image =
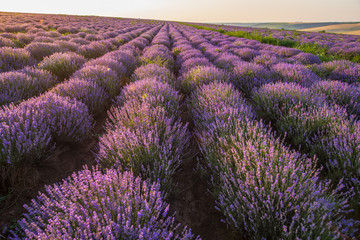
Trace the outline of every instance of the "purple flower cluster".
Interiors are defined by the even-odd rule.
[[[62,52],[62,51],[59,45],[51,43],[35,42],[31,42],[33,43],[28,44],[24,49],[28,51],[31,55],[33,57],[37,60],[40,61],[44,59],[46,57],[58,52]]]
[[[34,68],[27,68],[16,72],[15,71],[11,72],[1,73],[0,76],[0,105],[11,103],[13,102],[16,103],[34,96],[36,96],[44,92],[53,86],[58,83],[57,78],[47,71]]]
[[[88,107],[89,111],[95,115],[102,113],[108,106],[110,102],[109,96],[106,91],[95,82],[93,81],[89,81],[81,79],[74,78],[70,79],[70,80],[58,85],[50,91],[62,97],[69,97],[70,99],[74,99],[83,103]]]
[[[171,52],[170,51],[167,46],[161,45],[151,45],[151,46],[145,49],[141,58],[141,62],[144,64],[148,64],[151,63],[156,64],[160,66],[163,66],[169,69],[173,69],[174,67],[174,59]]]
[[[136,69],[131,77],[132,81],[136,81],[142,79],[149,78],[156,79],[161,82],[165,83],[166,82],[171,84],[171,83],[175,82],[175,77],[174,73],[164,66],[159,66],[158,64],[150,63],[149,64],[143,65]]]
[[[160,106],[171,116],[178,115],[180,110],[180,103],[181,97],[177,91],[167,83],[162,83],[155,79],[142,79],[126,86],[121,93],[116,99],[116,103],[119,107],[128,101],[147,102],[155,107]]]
[[[164,202],[158,184],[149,184],[136,177],[130,172],[123,172],[114,169],[106,170],[105,174],[96,168],[92,170],[84,169],[59,183],[46,187],[46,192],[41,194],[29,204],[25,206],[27,212],[24,219],[19,222],[20,228],[25,236],[13,235],[12,239],[20,239],[24,237],[28,239],[47,239],[51,238],[74,239],[194,239],[194,237],[190,230],[176,225],[174,219],[169,212],[169,205]]]
[[[360,90],[359,86],[351,85],[345,82],[341,82],[336,80],[328,80],[326,81],[321,81],[316,83],[312,85],[311,89],[319,94],[324,94],[330,102],[342,106],[346,108],[349,115],[353,114],[360,118]]]
[[[59,79],[64,80],[62,79],[67,79],[86,62],[85,58],[80,55],[70,52],[66,52],[68,53],[55,53],[52,55],[46,58],[37,65],[41,69],[47,70],[56,75]]]
[[[28,51],[24,49],[16,49],[9,47],[4,47],[0,48],[0,73],[3,72],[20,69],[21,68],[35,64],[34,60]]]
[[[87,81],[96,83],[99,86],[106,90],[106,91],[111,98],[112,98],[116,96],[120,93],[121,87],[121,83],[122,83],[118,77],[116,72],[105,66],[97,65],[94,65],[90,66],[85,66],[80,69],[73,74],[72,78],[82,79]]]
[[[180,164],[183,156],[189,144],[189,135],[187,129],[187,124],[184,124],[178,119],[180,95],[168,84],[159,82],[154,79],[142,79],[130,84],[124,88],[121,94],[117,99],[117,103],[122,107],[113,107],[109,112],[109,119],[107,125],[107,133],[100,138],[100,150],[97,156],[97,161],[106,166],[112,166],[124,170],[132,170],[134,174],[139,175],[146,179],[159,182],[165,194],[171,191],[172,186],[171,179],[173,174]]]
[[[69,98],[59,96],[51,91],[39,97],[30,99],[20,104],[19,107],[26,107],[37,110],[40,115],[45,119],[46,123],[49,127],[53,138],[58,142],[78,142],[88,137],[90,134],[93,127],[93,121],[92,117],[89,113],[88,108],[85,104]]]
[[[260,87],[265,84],[272,82],[276,80],[276,74],[259,64],[247,62],[240,61],[235,63],[235,66],[232,73],[232,81],[235,86],[244,93],[248,96],[250,96],[253,90]]]
[[[108,68],[108,69],[116,72],[117,76],[119,79],[123,78],[126,74],[126,72],[127,70],[125,65],[124,64],[113,57],[104,55],[106,56],[104,56],[90,61],[85,64],[85,67],[95,66],[99,65],[100,66],[104,66]]]
[[[51,148],[51,133],[46,121],[40,113],[35,108],[31,108],[24,105],[17,107],[11,105],[0,109],[0,134],[1,138],[0,143],[0,165],[8,164],[11,165],[15,165],[25,160],[29,162],[38,160],[40,158],[45,156]]]
[[[217,68],[218,67],[212,66],[198,66],[191,69],[183,74],[182,75],[179,80],[180,87],[182,91],[188,94],[189,94],[199,86],[213,82],[217,81],[220,82],[229,82],[230,78],[229,74],[225,71]]]
[[[317,74],[323,78],[342,81],[344,82],[353,83],[360,82],[360,65],[349,61],[343,60],[336,60],[338,61],[326,62],[325,62],[321,64],[312,66],[311,69]]]
[[[293,82],[305,87],[309,87],[314,83],[320,80],[320,78],[313,72],[302,65],[296,64],[283,63],[279,63],[273,66],[274,71],[278,73],[281,80],[285,82]]]
[[[275,236],[282,239],[331,238],[340,238],[337,227],[340,227],[343,218],[340,213],[346,210],[349,195],[340,193],[343,186],[339,185],[334,191],[330,189],[329,183],[319,180],[319,171],[315,170],[313,161],[283,146],[282,142],[275,138],[269,130],[261,123],[251,120],[251,111],[243,100],[239,102],[239,94],[229,85],[214,83],[194,91],[189,107],[193,113],[196,129],[196,133],[203,156],[206,161],[205,169],[207,169],[218,209],[223,212],[226,218],[226,222],[238,231],[245,229],[248,236],[252,239],[271,239]],[[236,117],[235,111],[242,112],[242,117]],[[233,108],[225,114],[223,109]],[[248,118],[246,111],[250,113]],[[213,90],[209,91],[210,85]],[[354,223],[350,221],[349,226]]]
[[[358,158],[360,153],[358,146],[359,140],[356,134],[358,127],[360,126],[358,122],[354,122],[345,109],[335,104],[329,105],[327,101],[327,96],[323,94],[317,95],[319,91],[328,91],[336,86],[328,83],[320,84],[314,86],[314,90],[303,88],[294,84],[283,83],[269,84],[264,86],[254,93],[253,99],[256,112],[267,121],[272,121],[272,124],[279,133],[286,134],[286,137],[293,145],[301,147],[302,151],[316,155],[319,159],[319,163],[328,171],[327,175],[336,185],[344,179],[344,184],[350,189],[354,187],[358,193],[360,188],[359,182],[353,180],[359,177],[360,166]],[[352,199],[356,204],[360,203],[359,196]],[[333,95],[336,100],[336,89]]]

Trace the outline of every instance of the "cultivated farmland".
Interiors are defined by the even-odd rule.
[[[357,239],[360,227],[360,38],[356,36],[313,33],[300,33],[296,39],[285,31],[243,29],[200,24],[117,18],[32,14],[0,13],[0,223],[1,227],[0,238],[11,239]]]

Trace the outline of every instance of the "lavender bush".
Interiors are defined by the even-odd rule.
[[[24,48],[29,52],[30,52],[31,56],[35,58],[37,61],[41,61],[42,60],[46,57],[51,55],[57,52],[62,52],[60,46],[52,43],[45,43],[37,42],[33,42],[29,44]]]
[[[282,116],[286,116],[291,109],[295,107],[300,108],[307,108],[315,106],[320,106],[324,104],[326,98],[313,92],[309,89],[305,88],[293,83],[283,83],[279,82],[277,83],[272,83],[264,85],[258,90],[254,91],[252,99],[254,103],[254,108],[260,118],[266,121],[276,122],[278,118]]]
[[[74,174],[61,183],[46,187],[46,192],[41,194],[28,205],[24,206],[28,212],[23,220],[19,221],[20,226],[19,230],[26,238],[33,239],[63,238],[72,239],[117,239],[121,238],[128,239],[190,239],[195,238],[188,229],[175,224],[174,219],[169,213],[169,205],[163,202],[158,183],[149,184],[136,177],[130,172],[122,172],[112,169],[103,173],[96,168],[91,171],[86,169]],[[21,237],[13,235],[14,240]]]
[[[337,104],[346,108],[349,114],[355,114],[358,118],[360,115],[360,88],[357,86],[351,85],[345,82],[338,81],[334,80],[329,80],[325,81],[321,81],[314,84],[311,88],[314,91],[319,94],[324,94],[331,103]]]
[[[58,85],[50,91],[55,93],[60,96],[67,97],[74,99],[83,103],[89,108],[89,111],[95,115],[102,113],[108,106],[110,101],[109,97],[104,89],[96,84],[95,82],[91,81],[81,80],[83,79],[72,78],[70,80]]]
[[[121,105],[128,101],[134,100],[142,102],[147,102],[151,103],[154,107],[159,106],[163,107],[167,113],[171,116],[178,115],[180,108],[179,104],[181,97],[178,92],[173,89],[169,84],[160,82],[155,79],[142,79],[126,86],[121,93],[116,99],[116,104],[120,106]]]
[[[48,57],[47,57],[41,62],[38,65],[40,69],[48,70],[49,71],[55,75],[60,79],[67,79],[87,61],[81,56],[75,53],[69,52],[67,53],[56,53]]]
[[[189,135],[187,131],[187,126],[172,118],[167,117],[163,108],[155,108],[146,103],[136,105],[125,106],[120,110],[112,109],[110,114],[111,128],[108,128],[108,133],[101,137],[99,142],[100,148],[97,158],[97,162],[105,166],[112,166],[124,170],[132,170],[136,175],[140,175],[144,178],[153,181],[159,181],[162,190],[167,194],[172,188],[172,176],[180,164],[183,156],[189,144]]]
[[[72,75],[72,78],[84,79],[85,80],[94,82],[106,90],[110,97],[112,98],[116,96],[120,93],[122,82],[118,77],[117,73],[109,68],[105,66],[97,65],[92,65],[90,66],[85,66],[77,71]]]
[[[227,82],[231,79],[230,78],[229,74],[223,70],[217,68],[213,66],[199,66],[191,69],[187,72],[186,72],[181,76],[179,80],[179,84],[181,85],[181,90],[186,93],[189,94],[199,86],[213,82],[217,81],[220,82]]]
[[[247,117],[246,111],[240,109],[249,109],[245,102],[236,105],[239,101],[224,101],[223,99],[236,99],[239,94],[235,91],[229,93],[230,86],[226,87],[219,84],[211,84],[195,91],[192,97],[192,103],[189,107],[194,117],[196,133],[200,148],[206,162],[204,167],[208,172],[212,186],[212,191],[217,201],[217,208],[223,212],[227,223],[238,231],[245,229],[249,239],[305,239],[309,238],[332,239],[340,238],[340,232],[350,235],[354,233],[343,228],[343,218],[342,213],[347,211],[349,197],[351,193],[340,193],[343,187],[341,183],[335,190],[330,190],[330,183],[321,181],[319,177],[319,171],[315,170],[313,160],[307,158],[284,147],[281,141],[273,137],[272,133],[262,124],[251,120],[251,114]],[[233,114],[236,108],[243,114],[240,118]],[[351,219],[346,227],[350,227],[356,222]],[[223,109],[233,108],[233,111],[229,111],[224,115]],[[213,85],[213,91],[208,91],[209,85]],[[218,97],[213,98],[215,90]]]
[[[29,52],[24,49],[16,49],[9,47],[4,47],[0,48],[0,72],[4,72],[19,69],[29,65],[33,65],[35,62],[33,58],[31,56]]]
[[[103,56],[103,57],[95,59],[90,61],[85,64],[85,67],[97,65],[104,66],[108,68],[110,70],[112,70],[116,72],[119,79],[125,77],[127,71],[126,67],[123,63],[116,60],[116,59],[109,56]]]
[[[250,96],[253,90],[259,88],[264,84],[272,82],[276,80],[276,75],[261,65],[254,63],[245,62],[241,61],[236,63],[232,73],[232,81],[235,86],[247,96]]]
[[[32,109],[36,109],[45,120],[47,125],[48,125],[53,138],[58,142],[78,142],[90,136],[93,126],[93,120],[86,105],[78,101],[56,95],[55,93],[50,92],[39,97],[30,99],[20,104],[19,107],[27,107]]]
[[[282,81],[287,82],[293,82],[305,87],[309,87],[314,83],[320,80],[320,78],[314,73],[310,70],[305,67],[305,66],[297,64],[281,63],[277,64],[273,66],[274,71],[278,73],[280,78]]]
[[[142,79],[149,78],[156,79],[160,82],[172,84],[175,82],[175,77],[173,73],[167,68],[164,66],[160,66],[156,64],[150,63],[149,64],[143,65],[136,69],[131,77],[132,81],[136,81]]]
[[[34,108],[31,108],[25,105],[16,108],[13,104],[0,109],[0,165],[8,164],[12,166],[25,161],[29,162],[38,160],[45,156],[51,148],[52,144],[50,130],[46,121],[38,110]]]
[[[315,65],[310,67],[310,69],[321,77],[324,78],[328,79],[337,80],[350,83],[355,83],[360,81],[360,65],[346,60],[334,60],[336,61],[329,62],[325,62],[319,65]]]

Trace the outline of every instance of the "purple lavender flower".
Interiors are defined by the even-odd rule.
[[[105,66],[105,67],[109,68],[117,73],[119,79],[124,78],[126,75],[127,70],[125,65],[121,62],[120,62],[113,58],[109,56],[103,56],[103,57],[95,59],[90,61],[85,64],[85,67],[97,65]]]
[[[319,94],[325,94],[328,99],[331,103],[337,104],[346,108],[349,114],[354,114],[360,117],[360,87],[351,85],[345,82],[326,80],[328,81],[321,81],[316,83],[312,85],[311,89]]]
[[[245,117],[250,118],[254,117],[252,110],[245,104],[245,100],[239,92],[238,93],[230,83],[213,82],[209,84],[201,86],[194,91],[188,101],[188,107],[195,121],[195,125],[198,130],[206,130],[211,133],[213,129],[209,129],[210,126],[215,127],[211,124],[216,124],[216,129],[225,128],[229,125],[228,122],[232,122]]]
[[[232,76],[232,80],[233,84],[247,96],[251,96],[253,90],[260,87],[265,84],[272,82],[276,80],[276,74],[270,71],[261,65],[254,63],[245,62],[241,61],[234,64],[235,66],[233,70]]]
[[[327,79],[337,80],[345,82],[352,83],[359,82],[360,76],[360,65],[349,61],[343,60],[337,60],[335,61],[329,62],[325,62],[319,65],[316,65],[310,68],[314,71],[314,72],[323,78],[329,78]]]
[[[301,64],[307,65],[314,64],[320,64],[321,62],[321,61],[318,56],[310,53],[306,53],[302,52],[296,55],[291,58],[292,59],[300,63]]]
[[[19,221],[20,226],[17,230],[24,234],[26,238],[43,239],[62,237],[68,239],[72,238],[81,239],[102,239],[106,238],[115,239],[123,238],[130,239],[190,239],[195,238],[186,227],[182,228],[174,223],[174,219],[169,213],[169,206],[164,202],[158,184],[149,184],[129,172],[122,172],[114,169],[106,170],[105,174],[96,168],[92,170],[84,169],[59,183],[46,187],[46,192],[41,194],[28,205],[24,205],[28,212],[23,220]],[[14,234],[13,238],[20,238]]]
[[[55,93],[60,96],[67,97],[74,99],[83,103],[88,107],[90,112],[96,115],[102,113],[108,107],[110,100],[108,95],[104,89],[96,84],[96,82],[92,81],[87,81],[82,79],[72,78],[70,80],[58,85],[50,91]]]
[[[235,49],[233,52],[239,56],[240,56],[242,60],[247,61],[252,61],[256,56],[260,55],[260,52],[256,50],[250,48],[244,47],[243,47],[239,49]]]
[[[76,78],[83,79],[87,81],[93,81],[107,91],[107,92],[111,98],[115,97],[116,96],[120,93],[121,87],[123,83],[118,77],[116,72],[105,66],[97,65],[92,65],[90,66],[85,66],[80,69],[73,74],[71,78]]]
[[[283,146],[282,142],[274,137],[270,130],[262,124],[252,120],[251,115],[252,111],[243,111],[239,109],[249,109],[244,100],[240,101],[235,97],[240,95],[230,85],[214,83],[197,90],[193,93],[189,107],[194,117],[197,138],[201,151],[206,162],[203,168],[208,174],[216,201],[217,207],[225,216],[225,222],[238,231],[246,230],[249,238],[258,239],[271,239],[273,236],[292,239],[299,238],[339,238],[338,233],[330,231],[331,227],[343,225],[341,212],[346,210],[350,193],[341,194],[342,184],[334,190],[330,190],[330,182],[319,180],[319,171],[315,169],[314,159],[309,159]],[[236,109],[242,113],[238,118],[235,114]],[[346,226],[350,227],[356,221],[349,221]],[[229,108],[233,111],[223,111]],[[212,122],[207,120],[213,118]]]
[[[88,107],[84,104],[78,101],[56,95],[55,93],[50,92],[39,97],[33,98],[21,103],[18,107],[25,107],[37,110],[41,116],[45,119],[46,123],[49,127],[52,137],[58,142],[78,142],[88,137],[93,129],[93,119],[89,112]]]
[[[241,58],[233,54],[228,53],[224,53],[219,56],[214,63],[216,66],[222,69],[224,69],[228,71],[232,71],[234,67],[236,62],[242,61]]]
[[[273,52],[265,51],[267,52],[262,51],[260,55],[256,56],[253,60],[254,63],[261,64],[269,68],[270,67],[282,61],[281,58],[277,57],[276,54],[271,53]]]
[[[153,63],[162,66],[164,66],[169,69],[173,69],[174,67],[174,59],[169,49],[163,45],[153,45],[143,50],[145,51],[143,53],[143,54],[141,58],[141,62],[144,64]]]
[[[18,69],[35,64],[34,60],[31,56],[29,52],[23,49],[16,49],[9,47],[4,47],[0,48],[0,72],[4,72]]]
[[[15,47],[15,44],[12,40],[5,38],[1,36],[0,37],[0,48],[5,47]]]
[[[284,83],[278,82],[264,85],[253,93],[252,99],[254,103],[254,108],[257,112],[258,116],[266,121],[276,122],[278,118],[282,116],[286,116],[291,109],[295,107],[300,108],[309,108],[315,106],[322,106],[326,99],[324,96],[321,96],[313,92],[309,89],[305,88],[293,83]]]
[[[75,53],[69,52],[67,53],[56,53],[48,57],[47,57],[41,62],[38,65],[40,69],[48,70],[49,71],[55,75],[61,80],[69,78],[72,74],[82,66],[86,61],[83,57]]]
[[[62,52],[62,50],[59,45],[58,45],[51,43],[31,42],[33,43],[28,44],[24,49],[30,52],[31,56],[35,58],[36,60],[40,61],[44,59],[44,58],[53,54],[57,52]]]
[[[131,77],[132,81],[136,81],[141,79],[150,78],[154,78],[161,82],[172,84],[175,82],[175,77],[173,73],[167,68],[164,66],[158,66],[160,65],[150,63],[150,64],[143,65],[136,69]]]
[[[116,104],[120,106],[124,104],[125,102],[134,100],[142,102],[148,102],[155,106],[160,106],[164,108],[172,116],[179,112],[180,108],[179,104],[181,97],[177,91],[167,83],[162,83],[155,79],[142,79],[126,86],[121,93],[116,99]]]
[[[200,58],[192,58],[185,60],[182,64],[179,72],[182,74],[191,70],[192,68],[202,66],[213,66],[213,65],[207,58],[203,57],[198,57]]]
[[[181,76],[179,80],[179,84],[181,84],[181,87],[182,91],[188,94],[192,92],[192,91],[196,89],[196,87],[213,82],[229,82],[230,78],[229,74],[223,70],[217,68],[213,66],[199,66],[191,69],[187,72],[186,72]]]
[[[300,84],[300,85],[305,87],[309,87],[314,83],[320,80],[321,80],[316,74],[302,65],[296,64],[283,63],[279,63],[275,65],[274,64],[273,68],[279,75],[279,77],[283,80],[281,81],[290,82],[294,82]]]
[[[44,117],[37,109],[28,107],[25,105],[17,107],[10,105],[11,106],[0,108],[0,134],[1,138],[0,143],[0,165],[9,164],[13,165],[25,161],[29,162],[38,160],[45,156],[50,151],[52,143],[50,130]]]
[[[127,101],[121,109],[113,108],[109,111],[110,119],[107,125],[107,133],[100,138],[100,150],[97,156],[97,161],[106,166],[112,166],[124,170],[132,170],[136,175],[140,174],[144,178],[160,182],[162,190],[169,192],[172,188],[171,183],[171,179],[175,171],[181,163],[181,160],[189,144],[189,135],[187,129],[187,124],[183,124],[179,121],[172,117],[167,117],[165,110],[161,107],[154,107],[147,102],[141,103],[134,101]]]
[[[137,59],[135,58],[136,52],[135,54],[134,50],[127,49],[123,49],[115,51],[114,51],[107,54],[106,55],[117,61],[123,64],[126,68],[126,75],[129,76],[132,74],[135,69],[137,65]]]
[[[296,55],[297,54],[301,53],[301,50],[293,48],[284,47],[278,46],[274,46],[273,50],[279,55],[286,58],[288,57],[292,57]]]
[[[79,47],[77,53],[83,56],[88,59],[95,58],[97,58],[103,55],[109,51],[108,46],[97,41],[95,42],[93,42],[87,45],[83,45]],[[87,40],[89,40],[88,38]]]

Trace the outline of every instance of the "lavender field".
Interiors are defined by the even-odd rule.
[[[360,36],[318,33],[302,33],[297,36],[275,30],[260,31],[249,28],[241,29],[245,34],[237,32],[241,28],[163,21],[85,16],[6,13],[0,14],[0,239],[274,239],[360,239],[360,122]]]

